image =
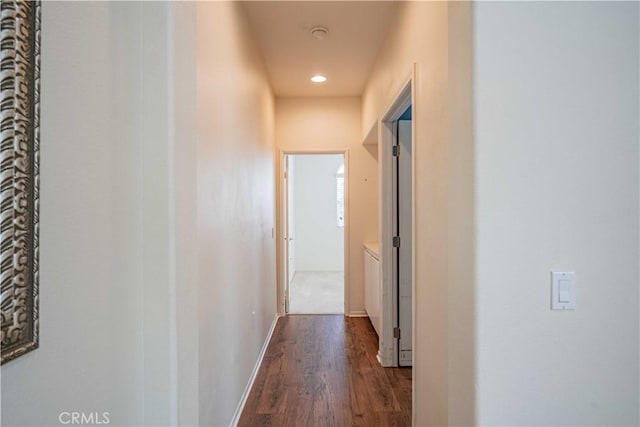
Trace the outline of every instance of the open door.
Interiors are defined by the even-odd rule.
[[[346,286],[346,273],[348,250],[346,246],[348,204],[347,200],[348,158],[346,152],[296,152],[282,153],[281,164],[280,205],[282,209],[280,221],[282,229],[281,266],[282,311],[286,314],[345,314]]]
[[[412,276],[413,272],[412,259],[412,250],[413,246],[412,237],[412,134],[411,106],[397,122],[393,162],[394,176],[394,233],[397,237],[394,241],[395,272],[394,277],[396,282],[398,299],[397,316],[398,362],[399,366],[412,366]]]
[[[284,291],[285,299],[285,313],[289,313],[290,289],[295,271],[295,241],[294,237],[295,231],[295,215],[294,211],[295,205],[293,202],[294,192],[294,180],[289,178],[293,176],[295,168],[295,162],[293,157],[289,155],[284,155],[284,184],[283,188],[285,193],[283,198],[284,202],[284,208],[283,210],[285,217],[284,221],[285,225],[284,242],[285,250],[285,287]]]

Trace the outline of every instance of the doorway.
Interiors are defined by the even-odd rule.
[[[414,89],[415,67],[380,121],[380,139],[379,143],[381,199],[380,198],[381,226],[380,233],[381,267],[380,271],[382,292],[382,332],[379,344],[379,360],[383,366],[391,367],[404,366],[408,367],[413,365],[413,338],[416,326],[414,321],[415,267],[414,251],[415,213],[414,195],[415,181],[414,175],[415,125],[413,121],[415,98]]]
[[[283,220],[284,230],[285,312],[291,314],[343,314],[345,310],[345,237],[347,204],[346,199],[346,174],[345,153],[285,153],[283,157]]]

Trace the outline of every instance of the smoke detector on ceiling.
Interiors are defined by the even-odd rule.
[[[316,26],[310,30],[310,32],[313,38],[318,40],[322,40],[327,37],[329,32],[327,28],[320,26]]]

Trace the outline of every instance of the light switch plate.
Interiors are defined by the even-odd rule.
[[[551,272],[551,280],[552,284],[551,289],[551,310],[575,310],[576,306],[575,277],[575,272]]]

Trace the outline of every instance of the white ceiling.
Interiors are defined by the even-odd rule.
[[[396,9],[396,3],[384,1],[251,1],[242,3],[256,42],[262,54],[276,96],[357,96],[361,95],[380,46]],[[310,29],[316,26],[323,26],[329,29],[329,35],[323,40],[315,40],[310,33]],[[310,79],[313,74],[324,74],[328,80],[321,84],[312,83]]]

